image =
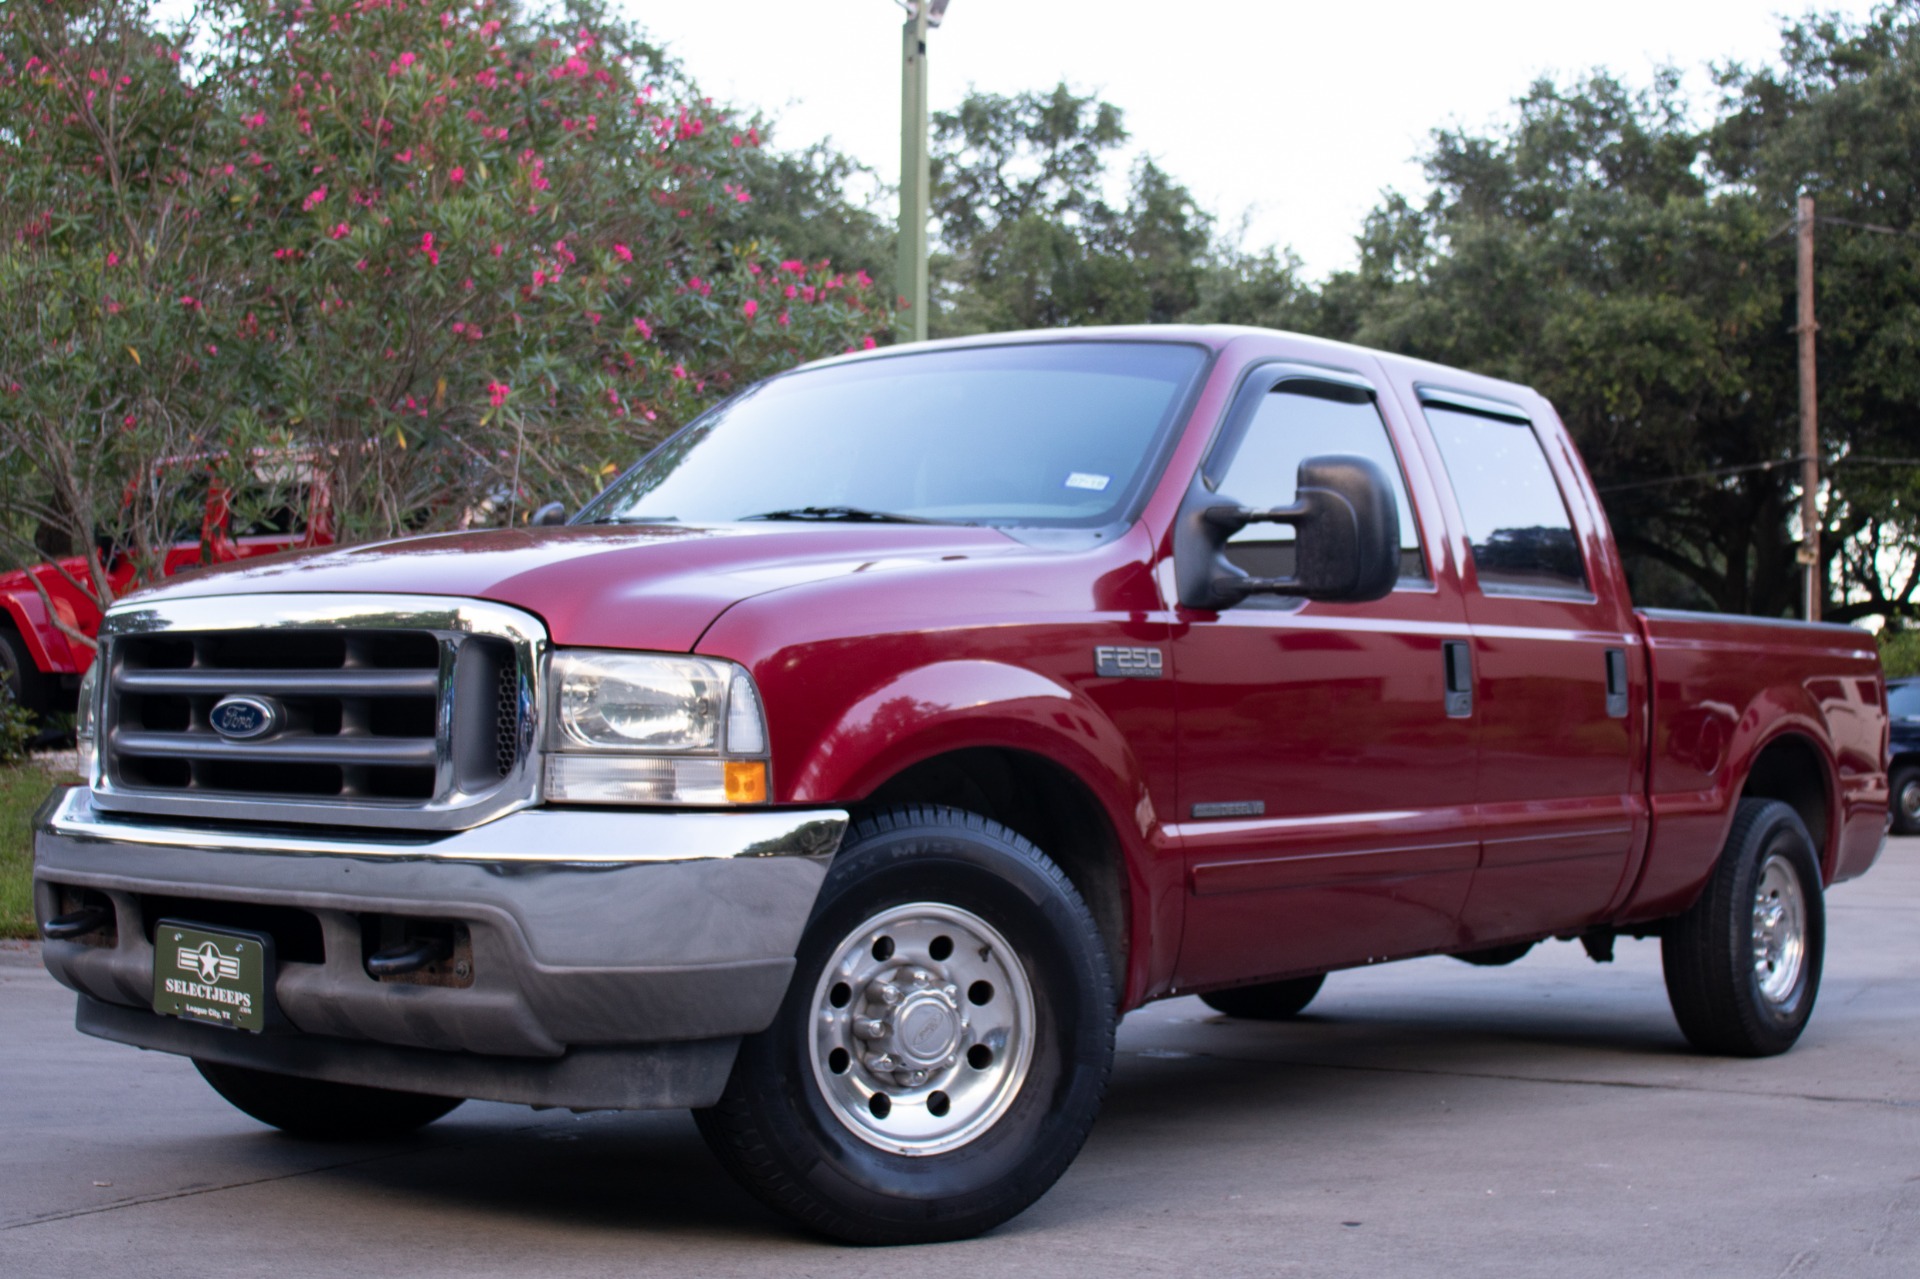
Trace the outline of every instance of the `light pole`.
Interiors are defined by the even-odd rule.
[[[900,191],[896,277],[896,337],[900,342],[925,340],[928,335],[929,290],[927,236],[930,177],[928,146],[927,31],[939,25],[950,0],[897,0],[909,15],[903,27],[902,117]]]

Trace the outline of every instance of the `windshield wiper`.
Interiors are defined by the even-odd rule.
[[[613,515],[590,521],[595,524],[653,524],[679,522],[679,516],[620,515]]]
[[[740,517],[744,521],[808,520],[889,523],[933,524],[943,522],[903,514],[884,512],[849,506],[809,506],[768,512]]]

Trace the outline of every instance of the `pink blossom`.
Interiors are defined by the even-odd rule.
[[[758,309],[757,301],[750,299],[744,303],[742,308],[744,316],[750,320],[756,316]]]
[[[351,228],[348,223],[342,222],[333,227],[330,233],[330,238],[337,241],[348,237],[351,233]]]
[[[604,318],[602,314],[597,312],[587,311],[585,317],[591,326],[596,326],[600,324]]]
[[[116,267],[120,261],[119,255],[114,251],[109,251],[106,257],[106,265],[109,267]]]
[[[806,268],[805,264],[798,260],[790,259],[780,262],[780,269],[796,276],[805,274]]]
[[[464,167],[460,166],[455,166],[449,172],[449,179],[452,184],[457,185],[461,185],[464,181],[466,176]]]
[[[631,262],[634,254],[626,244],[615,242],[612,250],[616,258],[624,262]]]
[[[506,250],[504,244],[499,243],[495,243],[492,247],[492,255],[497,258],[502,256]]]
[[[678,379],[685,379],[688,375],[683,364],[676,364],[672,370],[672,375]]]
[[[471,277],[466,277],[463,282],[463,291],[474,291],[475,284]]]
[[[654,331],[648,321],[643,318],[636,317],[633,322],[633,326],[643,340],[651,340]]]
[[[408,164],[412,162],[413,158],[413,149],[410,147],[405,150],[395,154],[395,160],[402,164]]]
[[[869,335],[863,339],[862,346],[864,350],[872,350],[876,348],[877,343],[873,336]]]
[[[874,282],[864,269],[860,269],[856,274],[855,279],[856,284],[859,288],[864,289],[871,287]]]
[[[328,193],[328,189],[325,185],[321,185],[309,194],[303,202],[302,209],[309,212],[316,208],[326,200]]]
[[[482,38],[490,39],[501,29],[502,23],[497,20],[489,20],[481,25],[478,32]]]
[[[511,393],[510,385],[495,381],[488,384],[486,388],[489,394],[491,404],[496,407],[502,405]]]
[[[403,52],[390,65],[388,71],[389,76],[397,76],[402,74],[417,62],[417,56],[411,52]]]
[[[260,112],[248,117],[245,117],[242,122],[246,127],[255,129],[263,127],[266,122],[266,116],[264,112]]]
[[[201,304],[192,295],[183,295],[178,299],[179,305],[190,310],[200,308]]]
[[[783,310],[777,318],[777,322],[781,327],[789,326],[791,322],[790,313]]]
[[[793,299],[797,297],[798,293],[798,289],[794,286],[790,284],[784,288],[784,296],[788,299]]]
[[[440,259],[439,251],[435,248],[433,232],[424,232],[421,237],[420,252],[429,258],[431,264],[437,266]]]

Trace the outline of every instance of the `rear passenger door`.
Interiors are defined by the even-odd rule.
[[[1364,378],[1292,365],[1251,370],[1197,481],[1220,498],[1265,509],[1293,501],[1300,461],[1321,454],[1359,454],[1377,462],[1394,489],[1401,516],[1401,576],[1389,597],[1366,603],[1327,603],[1258,595],[1221,612],[1180,610],[1171,661],[1178,680],[1179,830],[1188,854],[1190,895],[1176,981],[1182,987],[1214,985],[1409,954],[1450,945],[1478,857],[1472,798],[1475,723],[1448,710],[1447,648],[1465,649],[1469,638],[1451,566],[1429,554],[1447,538],[1429,476],[1412,459],[1410,424]],[[1258,523],[1231,537],[1226,557],[1252,576],[1291,576],[1295,551],[1290,527]]]
[[[1574,458],[1548,423],[1545,430],[1520,406],[1422,385],[1418,396],[1469,545],[1464,600],[1473,638],[1472,707],[1480,729],[1477,785],[1482,856],[1461,923],[1463,944],[1488,944],[1580,928],[1603,915],[1619,887],[1639,832],[1641,802],[1631,747],[1641,739],[1640,641],[1611,573],[1597,573],[1593,559],[1605,551],[1597,517],[1572,519],[1585,491],[1577,482]]]

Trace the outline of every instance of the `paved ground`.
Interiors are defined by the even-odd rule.
[[[1279,1028],[1219,1020],[1193,998],[1167,1002],[1129,1017],[1109,1106],[1083,1156],[1040,1205],[985,1240],[911,1251],[839,1249],[793,1234],[733,1187],[705,1152],[685,1114],[574,1116],[471,1103],[411,1143],[324,1149],[277,1137],[226,1107],[183,1061],[90,1040],[71,1030],[70,1002],[24,946],[0,953],[0,1274],[223,1276],[637,1275],[956,1276],[1316,1275],[1413,1276],[1826,1275],[1856,1277],[1920,1275],[1920,839],[1893,842],[1874,873],[1833,893],[1827,978],[1810,1031],[1792,1054],[1765,1062],[1727,1062],[1689,1055],[1668,1016],[1655,943],[1623,943],[1615,966],[1593,967],[1574,946],[1550,945],[1503,971],[1435,959],[1333,977],[1309,1018]]]

